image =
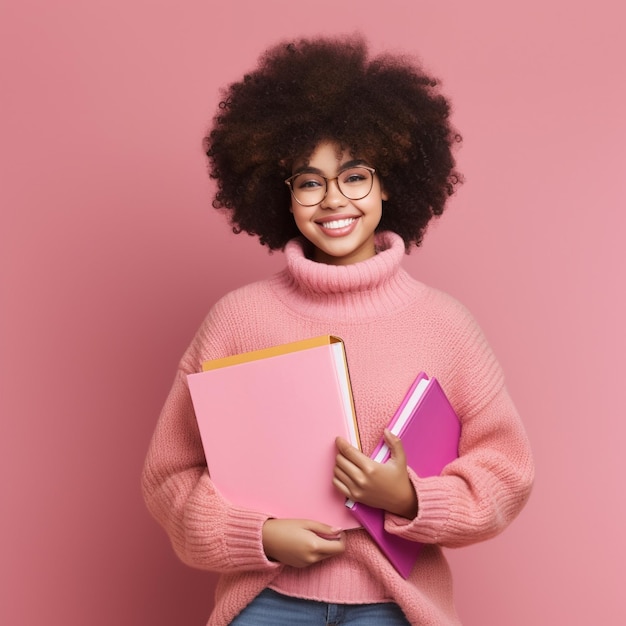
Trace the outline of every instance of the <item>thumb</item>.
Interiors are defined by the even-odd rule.
[[[406,465],[406,457],[403,445],[401,439],[397,436],[391,433],[389,429],[385,428],[383,434],[385,442],[390,450],[390,455],[391,459],[402,465]]]

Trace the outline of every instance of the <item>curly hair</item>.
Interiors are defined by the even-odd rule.
[[[218,182],[213,207],[229,212],[233,232],[255,235],[272,250],[283,248],[287,241],[299,234],[290,211],[290,191],[283,181],[291,174],[293,161],[309,157],[321,140],[331,140],[374,167],[388,196],[378,230],[392,230],[402,237],[408,252],[411,244],[420,245],[430,218],[442,214],[447,199],[462,179],[456,170],[451,148],[462,139],[449,123],[450,105],[446,98],[437,92],[438,81],[428,75],[415,63],[403,57],[386,54],[369,59],[366,43],[359,35],[346,38],[303,39],[270,47],[260,58],[257,68],[225,89],[212,128],[203,143],[209,162],[209,175]]]

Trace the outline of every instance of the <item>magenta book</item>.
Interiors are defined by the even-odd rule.
[[[438,476],[445,466],[458,457],[458,447],[461,428],[459,419],[439,383],[435,378],[428,378],[424,373],[420,373],[411,386],[389,424],[388,428],[402,440],[408,464],[420,477]],[[384,510],[348,500],[346,504],[356,518],[370,534],[382,551],[397,570],[404,578],[408,577],[424,544],[407,540],[387,532],[384,528]],[[382,440],[370,457],[383,464],[389,457],[389,449]]]

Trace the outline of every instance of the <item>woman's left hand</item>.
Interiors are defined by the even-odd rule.
[[[336,459],[333,482],[336,488],[347,498],[411,519],[417,515],[418,505],[416,494],[408,475],[406,457],[401,440],[385,429],[384,438],[391,451],[391,456],[385,464],[374,461],[340,437],[335,440],[338,452]]]

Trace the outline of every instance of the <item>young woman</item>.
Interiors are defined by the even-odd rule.
[[[254,234],[272,250],[283,249],[287,267],[277,275],[227,294],[212,308],[184,356],[155,431],[144,467],[143,486],[147,506],[168,533],[179,557],[189,565],[221,573],[209,625],[354,624],[459,624],[453,603],[451,575],[440,546],[457,547],[493,537],[507,526],[527,501],[534,476],[527,436],[505,387],[501,370],[476,321],[457,300],[414,279],[400,265],[410,246],[419,245],[431,217],[440,214],[459,181],[451,149],[460,139],[449,123],[449,103],[437,90],[437,83],[409,59],[386,55],[371,59],[361,38],[304,40],[268,49],[255,70],[227,88],[205,144],[217,190],[214,206],[228,213],[235,232]],[[397,574],[365,531],[335,529],[317,520],[274,519],[266,512],[245,509],[223,498],[210,479],[185,378],[200,369],[203,361],[325,334],[342,336],[349,361],[363,453],[338,438],[333,483],[344,496],[385,509],[387,531],[427,545],[407,580]],[[386,433],[393,457],[387,464],[376,464],[368,457],[413,379],[421,370],[440,381],[463,423],[459,455],[438,477],[420,478],[406,463],[401,441]],[[237,455],[237,440],[223,442]]]

